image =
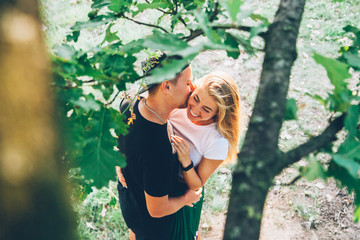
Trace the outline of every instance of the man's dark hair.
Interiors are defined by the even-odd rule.
[[[147,58],[141,62],[141,66],[143,73],[144,77],[145,76],[151,75],[151,71],[156,68],[161,67],[169,61],[176,60],[181,60],[184,58],[183,57],[179,55],[167,56],[165,52],[160,51],[156,51],[156,52],[152,54]],[[176,74],[176,76],[174,79],[175,85],[177,82],[177,80],[181,72],[185,69],[190,65],[189,61],[188,64],[182,68],[180,72]],[[154,89],[154,87],[158,85],[159,84],[148,84],[146,88],[142,91],[140,92],[143,92],[147,90]]]

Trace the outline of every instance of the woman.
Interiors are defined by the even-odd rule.
[[[213,72],[198,80],[196,88],[189,98],[187,109],[177,109],[172,112],[169,119],[171,125],[174,133],[171,137],[172,144],[178,156],[181,168],[179,175],[178,194],[180,195],[188,188],[196,190],[204,186],[207,180],[212,174],[225,160],[229,161],[235,158],[238,152],[238,148],[240,132],[240,100],[238,87],[233,79],[227,74],[223,72]],[[171,233],[171,239],[176,240],[188,240],[200,239],[198,231],[203,200],[203,196],[199,202],[195,203],[193,207],[184,207],[175,214],[175,219],[172,225]],[[120,168],[116,168],[120,182],[126,187],[126,183],[121,173]],[[130,239],[135,239],[134,235],[130,230]]]
[[[238,87],[235,82],[228,74],[221,72],[213,72],[198,80],[197,87],[191,95],[188,101],[188,107],[185,109],[177,109],[172,112],[170,116],[170,122],[174,129],[175,135],[171,137],[172,143],[177,153],[180,164],[182,169],[180,178],[180,182],[185,182],[186,186],[180,184],[179,189],[188,187],[195,190],[201,188],[216,169],[226,160],[233,160],[238,152],[238,148],[240,132],[240,100]],[[175,214],[176,215],[172,231],[172,239],[186,240],[189,239],[200,239],[198,232],[203,198],[192,207],[184,207]]]

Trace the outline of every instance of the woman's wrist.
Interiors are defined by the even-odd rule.
[[[188,156],[178,156],[179,161],[181,165],[186,167],[187,166],[192,162],[190,157]]]
[[[192,166],[194,166],[192,161],[190,161],[190,163],[184,166],[183,164],[180,164],[180,166],[183,172],[184,170],[185,172],[188,171],[192,168],[194,167]]]

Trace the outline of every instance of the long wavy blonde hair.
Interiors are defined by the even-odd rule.
[[[224,72],[216,71],[206,75],[199,80],[199,84],[206,88],[208,90],[208,94],[214,98],[217,104],[218,108],[218,112],[215,117],[217,124],[218,131],[229,141],[229,152],[226,161],[230,161],[234,159],[239,151],[240,130],[241,127],[240,120],[242,117],[242,107],[240,99],[239,90],[236,83],[232,77]]]

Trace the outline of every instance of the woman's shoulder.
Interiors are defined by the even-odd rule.
[[[208,129],[208,130],[204,136],[203,141],[204,139],[204,143],[203,143],[206,147],[207,148],[223,148],[228,146],[228,140],[214,127],[215,128]]]
[[[184,109],[186,108],[182,109],[177,108],[172,111],[171,112],[169,118],[171,119],[175,119],[181,117],[183,117],[186,113],[186,109]]]
[[[204,157],[208,159],[214,159],[221,160],[225,160],[227,156],[229,147],[229,143],[227,139],[220,134],[215,136],[214,136],[207,141],[204,153]]]

